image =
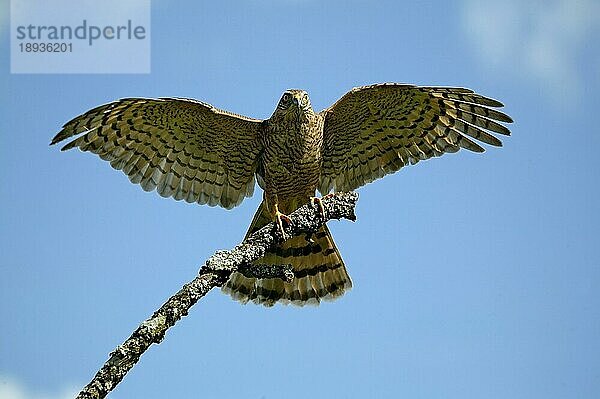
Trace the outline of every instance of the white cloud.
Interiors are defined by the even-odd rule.
[[[489,67],[520,75],[534,81],[560,102],[564,100],[571,100],[581,94],[586,77],[581,67],[582,62],[588,61],[593,64],[598,54],[593,54],[592,48],[598,46],[596,37],[600,31],[600,2],[593,0],[526,1],[514,0],[494,1],[464,0],[462,4],[463,9],[464,27],[468,36],[482,57],[482,62]],[[588,77],[596,80],[597,75]]]
[[[71,399],[75,398],[79,391],[78,389],[71,387],[64,388],[59,392],[51,394],[45,393],[34,393],[15,380],[4,376],[0,376],[0,399]]]

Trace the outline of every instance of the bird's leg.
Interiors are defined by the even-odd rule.
[[[333,196],[333,193],[330,193],[320,198],[318,197],[310,197],[311,201],[313,204],[318,206],[320,211],[320,213],[323,219],[326,219],[325,213],[325,209],[322,203],[322,199],[324,199],[329,198]]]
[[[282,236],[285,237],[283,225],[283,221],[284,221],[289,225],[292,221],[290,217],[280,212],[278,208],[278,204],[276,203],[275,203],[274,207],[275,213],[274,211],[274,216],[276,220],[278,227],[279,230]]]

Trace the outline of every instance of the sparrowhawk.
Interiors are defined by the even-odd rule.
[[[279,222],[318,192],[324,195],[332,191],[350,191],[410,164],[464,148],[476,152],[485,150],[473,140],[500,147],[502,142],[492,134],[510,135],[509,129],[497,122],[513,122],[509,116],[494,109],[503,104],[463,88],[431,87],[387,83],[354,88],[326,110],[314,113],[306,91],[292,89],[285,91],[271,117],[265,120],[254,119],[221,110],[201,101],[179,98],[126,98],[97,107],[69,121],[52,140],[53,144],[78,135],[61,150],[74,148],[95,153],[147,191],[157,190],[160,195],[192,203],[216,205],[231,209],[253,194],[255,179],[263,190],[263,200],[254,217],[246,236],[274,220]],[[295,279],[290,283],[277,279],[252,279],[235,272],[222,288],[237,300],[272,305],[278,301],[301,305],[339,297],[353,285],[329,229],[325,226],[313,235],[292,237],[255,262],[259,264],[292,264]]]

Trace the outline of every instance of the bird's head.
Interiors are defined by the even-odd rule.
[[[288,117],[296,116],[304,119],[309,115],[315,114],[314,113],[307,91],[296,89],[288,89],[283,94],[277,106],[274,115],[282,115]]]

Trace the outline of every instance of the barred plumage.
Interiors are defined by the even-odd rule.
[[[67,122],[50,144],[74,137],[62,150],[77,148],[95,153],[128,176],[131,181],[147,191],[155,190],[163,197],[231,208],[253,193],[255,177],[264,192],[263,201],[252,222],[248,234],[308,201],[317,188],[323,195],[332,191],[350,191],[410,164],[465,148],[479,153],[485,149],[473,140],[499,147],[502,142],[493,134],[510,135],[509,130],[499,122],[510,123],[512,118],[492,108],[502,107],[501,103],[463,88],[428,87],[389,83],[354,88],[330,107],[318,113],[313,112],[307,93],[301,90],[285,91],[272,117],[263,121],[220,110],[208,104],[191,99],[169,98],[150,99],[127,98],[97,107]],[[301,305],[339,297],[352,285],[340,254],[328,229],[324,228],[310,237],[300,236],[291,238],[255,263],[292,264],[296,278],[290,284],[276,279],[256,280],[234,273],[223,289],[236,299],[269,305],[279,301]]]
[[[113,102],[93,109],[67,123],[50,144],[54,144],[78,134],[85,133],[64,146],[62,150],[78,147],[83,151],[89,151],[97,154],[114,168],[123,171],[133,183],[140,184],[145,191],[157,190],[161,196],[203,204],[219,205],[229,209],[241,203],[244,197],[252,195],[258,156],[262,148],[259,141],[260,121],[219,110],[207,104],[193,100],[169,98],[152,99],[130,98]]]

